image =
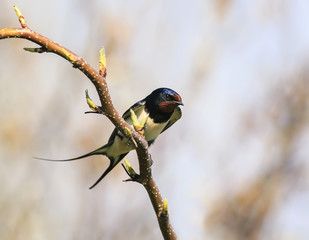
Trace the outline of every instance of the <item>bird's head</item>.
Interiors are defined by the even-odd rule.
[[[147,105],[151,108],[154,109],[163,113],[169,113],[167,114],[173,113],[173,112],[178,105],[183,105],[182,100],[179,94],[173,90],[168,88],[159,88],[155,90],[146,98]]]

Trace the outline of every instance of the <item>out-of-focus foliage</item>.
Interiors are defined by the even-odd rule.
[[[246,187],[237,192],[225,192],[221,200],[216,203],[206,219],[205,226],[211,231],[215,231],[218,235],[220,239],[266,239],[270,238],[279,239],[289,239],[292,237],[284,231],[276,231],[271,226],[274,217],[284,209],[284,205],[308,186],[308,163],[306,157],[302,155],[306,148],[308,131],[309,103],[309,97],[308,93],[309,85],[309,73],[306,67],[300,73],[289,77],[286,81],[284,85],[280,84],[273,92],[271,98],[267,100],[267,105],[262,106],[256,114],[263,115],[263,120],[256,120],[260,117],[250,116],[250,129],[245,129],[251,134],[256,134],[256,132],[267,127],[267,137],[264,156],[265,160],[270,162]],[[303,238],[299,234],[296,239]],[[301,215],[306,213],[299,211]]]
[[[106,51],[108,84],[115,106],[123,113],[130,105],[144,97],[157,87],[170,87],[180,93],[184,103],[182,119],[168,131],[160,136],[150,150],[154,161],[153,172],[162,194],[168,200],[171,220],[180,239],[309,239],[308,142],[308,130],[309,74],[308,70],[309,46],[308,14],[309,2],[305,0],[287,1],[283,0],[153,1],[51,1],[15,1],[25,17],[29,27],[70,49],[98,68],[100,49],[104,46]],[[94,102],[98,103],[94,88],[84,75],[62,59],[52,54],[33,54],[23,51],[22,47],[33,47],[32,43],[18,39],[0,40],[0,240],[21,239],[162,239],[148,196],[138,184],[121,182],[128,177],[119,165],[102,183],[92,190],[87,190],[109,164],[106,158],[98,156],[70,163],[55,163],[39,161],[31,157],[63,158],[78,156],[105,144],[113,128],[105,117],[93,114],[83,115],[88,109],[84,94],[86,88]],[[3,0],[0,10],[0,27],[20,27],[11,2]],[[138,170],[135,153],[130,153],[128,158],[134,169]]]

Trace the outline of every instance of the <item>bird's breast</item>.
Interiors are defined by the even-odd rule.
[[[165,126],[166,126],[167,122],[161,123],[155,123],[152,118],[150,118],[148,114],[145,110],[144,108],[137,112],[136,113],[137,117],[139,122],[141,123],[145,121],[146,117],[147,119],[146,124],[144,132],[144,136],[147,141],[150,141],[155,139],[161,133]],[[129,117],[128,122],[131,126],[132,124],[132,122],[130,118]]]
[[[139,123],[143,123],[147,117],[147,119],[144,134],[145,139],[148,141],[154,140],[160,134],[167,124],[167,122],[163,123],[156,123],[149,117],[148,116],[147,112],[143,109],[140,111],[136,112],[137,120],[138,118]],[[112,145],[111,145],[107,151],[107,155],[115,158],[120,155],[124,153],[126,153],[134,149],[134,147],[131,141],[125,137],[123,135],[121,132],[117,132],[117,133],[114,140]],[[129,117],[125,120],[133,127],[132,121],[131,117]]]
[[[166,125],[168,123],[154,123],[153,119],[149,118],[148,117],[146,124],[145,130],[144,132],[144,136],[147,141],[154,140],[162,131]]]

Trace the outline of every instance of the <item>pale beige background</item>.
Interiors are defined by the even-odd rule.
[[[158,139],[150,151],[154,160],[153,173],[163,196],[168,198],[172,224],[181,239],[309,239],[308,142],[308,112],[309,2],[305,0],[257,0],[129,1],[43,1],[39,0],[15,1],[2,0],[0,4],[0,27],[20,27],[11,5],[17,4],[25,16],[29,26],[40,33],[69,48],[95,66],[98,64],[98,52],[104,44],[107,54],[108,84],[115,105],[120,113],[156,88],[164,86],[172,88],[181,94],[184,103],[182,119]],[[87,88],[94,101],[98,102],[94,88],[84,75],[54,54],[33,54],[23,51],[22,47],[34,47],[32,43],[18,39],[0,40],[0,239],[51,239],[135,239],[152,240],[162,238],[146,192],[138,184],[121,182],[127,177],[120,165],[101,183],[93,190],[87,190],[107,167],[107,158],[95,157],[68,163],[54,163],[38,161],[31,157],[65,158],[77,156],[105,144],[114,126],[103,116],[82,114],[88,110],[83,92]],[[128,159],[136,166],[136,153],[130,153]]]

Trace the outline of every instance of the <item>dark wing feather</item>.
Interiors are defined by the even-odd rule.
[[[127,122],[127,119],[131,117],[130,109],[132,109],[137,115],[138,113],[138,112],[144,108],[145,102],[144,100],[140,101],[131,106],[122,116]],[[123,136],[119,131],[117,128],[115,128],[112,133],[109,139],[108,143],[111,144],[113,143],[116,136],[120,136],[118,137],[123,138]]]
[[[143,100],[141,101],[139,101],[130,107],[122,116],[125,120],[129,117],[131,117],[130,110],[131,109],[136,113],[142,109],[143,107],[144,109],[145,101]]]
[[[116,159],[109,157],[110,161],[110,165],[109,166],[96,182],[90,187],[90,189],[94,188],[115,166],[128,154],[126,153],[123,154],[118,156]],[[144,108],[145,102],[144,100],[138,102],[133,105],[124,113],[122,117],[126,120],[131,117],[130,110],[131,108],[137,115],[138,113],[138,112]],[[119,131],[117,128],[115,128],[110,137],[107,145],[112,145],[116,136],[118,136],[121,138],[123,138],[123,136]]]
[[[162,133],[170,127],[178,120],[181,118],[182,114],[181,110],[178,106],[174,111],[166,126],[165,127],[161,132]]]

